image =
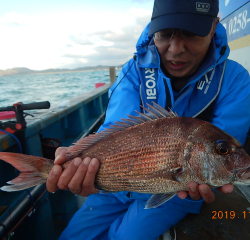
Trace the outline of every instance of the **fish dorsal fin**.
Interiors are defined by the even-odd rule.
[[[138,116],[127,115],[128,117],[127,119],[121,118],[121,122],[115,122],[115,125],[110,125],[110,128],[105,129],[105,130],[95,134],[92,134],[87,137],[81,139],[68,148],[66,155],[68,159],[71,159],[81,155],[83,151],[88,149],[89,147],[103,139],[109,135],[110,135],[117,132],[123,131],[127,128],[143,123],[154,120],[162,118],[172,118],[177,117],[179,116],[170,109],[168,111],[159,105],[154,102],[151,103],[154,105],[147,104],[148,108],[146,108],[142,107],[149,113],[143,113],[136,111],[138,114]]]

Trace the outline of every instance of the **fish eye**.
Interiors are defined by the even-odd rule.
[[[224,141],[217,141],[215,148],[217,153],[221,155],[226,155],[231,153],[231,149],[229,145]]]

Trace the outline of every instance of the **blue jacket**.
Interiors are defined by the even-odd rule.
[[[107,128],[116,121],[127,117],[127,114],[137,115],[134,110],[141,111],[140,104],[146,102],[154,101],[163,107],[171,106],[172,110],[180,116],[187,116],[194,117],[200,114],[211,102],[216,101],[213,112],[211,123],[233,136],[243,144],[250,124],[250,82],[249,73],[239,64],[231,60],[227,59],[230,51],[227,42],[226,29],[219,23],[209,49],[206,59],[196,73],[192,76],[184,89],[179,94],[178,99],[172,89],[170,79],[165,76],[160,67],[160,60],[159,55],[151,37],[148,37],[149,24],[145,29],[138,40],[136,47],[136,60],[132,59],[125,64],[117,80],[110,90],[110,96],[111,96],[104,123],[100,129]],[[146,200],[148,198],[147,194],[131,193],[132,198],[141,198]],[[120,201],[124,199],[126,192],[122,192],[116,194]],[[224,55],[222,49],[226,45],[226,50]],[[187,206],[182,200],[183,207]],[[148,79],[152,80],[146,84]]]
[[[122,118],[126,118],[126,114],[136,115],[135,110],[140,111],[140,105],[152,100],[164,107],[169,106],[181,116],[197,116],[213,103],[215,103],[211,122],[235,137],[243,144],[249,127],[250,119],[250,80],[248,72],[240,65],[233,61],[227,59],[229,52],[225,30],[220,23],[216,28],[216,33],[210,47],[207,59],[178,95],[172,91],[170,80],[162,72],[160,66],[160,59],[156,49],[147,33],[149,25],[142,34],[137,44],[136,61],[132,59],[124,66],[117,80],[110,90],[110,100],[105,121],[101,129],[107,127]],[[130,193],[129,198],[126,191],[113,194],[94,194],[89,196],[79,211],[75,214],[70,223],[61,236],[59,240],[74,239],[84,239],[88,240],[97,239],[155,239],[161,234],[186,216],[187,212],[199,213],[202,201],[195,201],[189,198],[181,201],[177,196],[158,207],[144,210],[145,202],[151,194]],[[227,46],[225,54],[221,54],[223,46]]]

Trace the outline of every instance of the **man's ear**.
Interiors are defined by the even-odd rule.
[[[215,32],[217,26],[220,20],[220,19],[218,16],[215,21],[214,19],[213,28],[211,30],[210,34],[211,40]]]

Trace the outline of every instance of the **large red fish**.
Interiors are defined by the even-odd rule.
[[[250,184],[250,158],[243,149],[240,143],[234,138],[210,123],[189,117],[179,117],[171,111],[167,111],[153,102],[153,106],[149,105],[148,114],[139,113],[139,117],[129,116],[129,119],[124,119],[104,131],[79,140],[76,144],[68,148],[67,153],[68,161],[61,166],[65,169],[73,158],[79,155],[82,159],[86,157],[96,158],[100,160],[100,168],[96,177],[96,185],[98,189],[110,192],[128,191],[153,194],[147,203],[145,208],[157,207],[171,198],[179,191],[185,190],[188,183],[193,181],[199,184],[205,183],[212,187],[218,187],[228,183],[237,184]],[[13,185],[1,187],[5,191],[16,191],[28,188],[45,182],[53,165],[53,161],[45,158],[12,153],[0,152],[0,159],[10,163],[21,172],[19,176],[8,183]]]

